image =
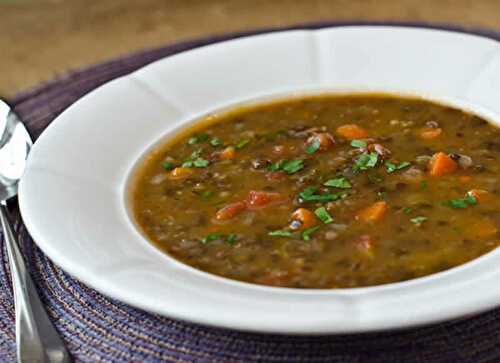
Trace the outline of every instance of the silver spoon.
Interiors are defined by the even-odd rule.
[[[7,200],[17,195],[19,181],[24,171],[27,157],[32,145],[32,141],[25,127],[18,117],[4,101],[0,100],[0,218],[6,244],[13,284],[16,321],[17,362],[36,363],[70,362],[71,358],[56,330],[50,321],[37,293],[35,286],[27,270],[18,246],[17,240],[8,217]]]

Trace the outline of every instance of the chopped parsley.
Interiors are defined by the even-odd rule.
[[[457,209],[464,209],[471,205],[475,205],[477,204],[477,200],[476,199],[473,195],[469,194],[467,194],[464,198],[460,199],[454,199],[443,202],[444,205],[447,206]]]
[[[318,207],[314,212],[315,214],[323,223],[328,224],[333,222],[333,219],[326,209],[325,207]]]
[[[348,189],[352,187],[352,186],[348,180],[344,177],[339,177],[341,178],[337,178],[331,179],[325,182],[323,185],[331,187],[334,187],[344,189]]]
[[[404,209],[403,207],[403,211],[405,214],[409,214],[413,211],[412,208],[408,207],[405,207]]]
[[[276,230],[268,233],[269,236],[287,237],[292,237],[293,235],[293,233],[289,231],[285,230]]]
[[[240,141],[235,145],[236,149],[241,149],[247,145],[250,141],[249,139],[244,139]]]
[[[201,158],[198,158],[193,161],[193,165],[198,168],[208,167],[207,166],[209,165],[209,161],[205,159]]]
[[[355,160],[353,168],[355,171],[366,170],[370,169],[375,167],[378,161],[378,154],[374,152],[367,154],[366,153],[362,154]]]
[[[234,242],[236,242],[238,238],[236,234],[232,233],[228,235],[225,241],[227,244],[232,245],[236,243]]]
[[[205,167],[209,165],[209,161],[204,159],[200,157],[202,149],[198,149],[198,150],[193,151],[189,158],[186,159],[182,165],[182,167],[189,168],[195,167],[200,168],[201,168]]]
[[[412,164],[409,162],[402,162],[398,164],[397,165],[389,161],[386,161],[385,163],[386,169],[388,173],[392,173],[398,170],[400,170],[410,166]]]
[[[189,138],[187,142],[190,145],[192,145],[200,143],[206,141],[209,137],[209,135],[205,133],[199,133],[201,134],[197,134]]]
[[[299,199],[302,201],[315,201],[319,202],[330,201],[334,201],[344,197],[348,194],[344,192],[334,193],[330,193],[316,194],[316,192],[317,188],[313,187],[308,187],[299,193]]]
[[[214,146],[214,147],[222,145],[222,141],[217,137],[213,137],[210,141],[210,145]]]
[[[210,233],[208,234],[200,241],[204,244],[206,244],[212,241],[220,239],[223,237],[223,234],[219,233]]]
[[[320,149],[321,144],[318,138],[315,138],[305,149],[306,153],[309,154],[314,154],[316,151]]]
[[[367,147],[367,143],[365,141],[361,140],[352,140],[350,144],[352,147],[359,148],[365,148]]]
[[[162,165],[162,166],[165,170],[169,170],[168,171],[173,169],[174,168],[174,164],[170,162],[164,162]]]
[[[268,170],[273,171],[283,171],[289,174],[293,174],[299,171],[304,168],[304,161],[300,159],[297,159],[293,160],[282,160],[276,163],[271,164],[268,168]]]
[[[425,190],[426,189],[428,188],[428,182],[426,181],[421,181],[420,186],[420,188]]]
[[[237,240],[238,239],[236,234],[232,233],[228,235],[227,235],[220,233],[209,233],[201,240],[202,244],[206,244],[213,241],[218,240],[224,240],[224,242],[230,245],[233,245]]]
[[[210,199],[208,198],[212,197],[213,194],[214,193],[208,190],[201,192],[201,197],[205,199]]]
[[[311,239],[311,235],[317,231],[320,227],[319,226],[316,226],[305,229],[302,233],[302,239],[306,241],[308,241]]]
[[[409,220],[414,224],[419,225],[426,221],[428,218],[423,216],[419,216],[411,219]]]

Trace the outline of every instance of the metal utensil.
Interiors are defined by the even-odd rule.
[[[4,233],[4,237],[7,248],[13,286],[16,317],[16,328],[17,356],[18,362],[35,363],[70,362],[71,358],[56,330],[50,321],[37,293],[35,286],[26,268],[8,217],[7,200],[17,195],[19,181],[24,171],[27,157],[32,145],[32,141],[25,127],[18,117],[4,101],[0,100],[0,220]]]

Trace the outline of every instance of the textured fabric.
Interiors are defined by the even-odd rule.
[[[444,323],[416,329],[369,334],[306,337],[253,334],[205,327],[178,321],[145,312],[108,298],[75,280],[52,263],[35,245],[19,219],[18,211],[13,204],[12,211],[16,219],[16,229],[28,266],[51,318],[76,360],[84,362],[157,362],[164,361],[187,362],[311,362],[500,362],[500,309],[459,321]],[[189,49],[218,41],[274,30],[268,29],[261,31],[228,35],[182,43],[143,52],[69,74],[15,97],[11,102],[28,125],[35,139],[57,115],[83,95],[105,82],[128,73],[155,60]],[[13,300],[5,247],[2,239],[0,251],[0,362],[13,362],[15,358],[15,337]],[[499,34],[490,31],[468,30],[473,33],[499,40]],[[296,27],[308,29],[347,24],[323,23]],[[425,26],[421,24],[404,24],[414,26]]]

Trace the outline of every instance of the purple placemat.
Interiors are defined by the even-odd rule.
[[[56,266],[37,248],[19,219],[18,212],[15,208],[16,228],[27,263],[49,314],[75,359],[84,362],[157,362],[164,361],[187,362],[368,362],[500,362],[500,309],[457,322],[452,322],[416,329],[369,334],[305,337],[256,334],[210,328],[174,320],[145,312],[108,298],[75,280]],[[258,31],[226,35],[181,43],[145,51],[72,73],[19,95],[10,101],[26,122],[35,139],[58,114],[82,96],[103,83],[128,73],[158,59],[199,46],[247,35],[284,29],[267,29]],[[13,298],[3,239],[0,251],[0,362],[13,362],[15,358],[15,340]],[[500,34],[492,31],[464,29],[447,26],[390,23],[396,25],[427,27],[472,33],[500,40]],[[293,27],[288,29],[312,29],[333,26],[369,24],[368,23],[325,23]]]

